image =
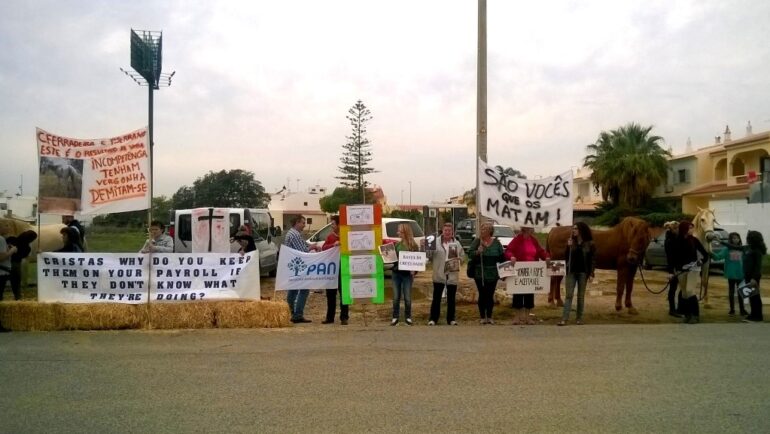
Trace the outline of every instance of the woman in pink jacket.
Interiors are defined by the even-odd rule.
[[[537,240],[534,236],[534,228],[522,226],[518,235],[512,239],[505,251],[505,258],[512,262],[521,261],[549,260],[550,258],[547,252],[542,248]],[[529,316],[530,310],[534,308],[534,294],[513,294],[513,308],[515,311],[513,322],[514,325],[523,324],[535,324],[535,320]]]

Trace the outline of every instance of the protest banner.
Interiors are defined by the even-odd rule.
[[[275,290],[328,289],[338,289],[338,279],[340,267],[340,248],[336,247],[317,253],[307,253],[293,249],[284,245],[280,251],[275,282]]]
[[[572,224],[573,204],[573,185],[572,172],[568,171],[553,177],[538,179],[525,179],[508,176],[479,159],[478,164],[480,202],[478,208],[482,215],[493,219],[498,223],[519,228],[523,225],[539,229],[548,229],[559,225],[564,226]]]
[[[75,139],[58,136],[37,128],[36,137],[39,157],[39,212],[65,215],[80,214],[102,214],[147,209],[150,203],[149,190],[149,156],[147,148],[147,129],[143,128],[120,136],[100,139]]]
[[[186,301],[195,300],[223,300],[244,299],[259,300],[261,293],[259,255],[257,250],[242,255],[230,253],[153,254],[146,259],[150,262],[150,298],[152,302]]]
[[[505,278],[506,290],[507,294],[546,294],[550,289],[550,277],[547,276],[546,267],[546,261],[517,261],[513,266],[513,271],[511,276]]]
[[[197,300],[260,299],[259,258],[255,251],[242,256],[237,254],[180,254],[86,253],[41,253],[38,259],[38,301],[43,302],[82,303],[118,303],[139,304],[151,301],[192,301]]]

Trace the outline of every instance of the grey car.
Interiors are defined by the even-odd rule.
[[[667,260],[664,247],[666,232],[665,230],[656,237],[651,240],[645,253],[644,264],[644,269],[661,268],[667,268]],[[715,228],[717,238],[711,243],[712,251],[716,252],[726,247],[722,244],[728,242],[728,232],[720,228]],[[723,269],[724,264],[722,260],[711,260],[711,269]]]

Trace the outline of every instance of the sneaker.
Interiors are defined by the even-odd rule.
[[[678,313],[674,311],[669,311],[669,314],[667,315],[677,318],[682,318],[683,316],[683,315]]]
[[[342,321],[341,319],[341,325],[348,325],[348,321],[347,319],[343,319]]]
[[[413,324],[413,322],[411,318],[407,318],[405,321],[408,326],[412,326]]]
[[[482,325],[483,325],[487,324],[487,320],[485,318],[481,318],[480,320],[479,318],[479,324]]]
[[[436,324],[436,322],[432,320],[431,319],[428,323],[428,326],[435,326]]]
[[[494,325],[495,323],[493,319],[489,318],[487,320],[487,324]]]
[[[454,320],[450,322],[449,325],[456,326],[458,325],[457,321],[454,321]]]
[[[392,326],[396,326],[398,324],[398,320],[397,318],[393,318],[391,321],[390,325]]]
[[[332,320],[326,319],[322,321],[321,324],[333,324],[334,322],[334,320]]]

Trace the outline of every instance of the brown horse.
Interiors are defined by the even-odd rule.
[[[596,268],[608,270],[617,270],[616,297],[616,303],[615,307],[618,312],[622,309],[622,299],[625,291],[625,305],[630,314],[638,314],[631,301],[635,273],[642,260],[646,249],[650,241],[649,224],[644,220],[634,217],[626,217],[617,225],[608,230],[600,230],[592,231],[596,251],[594,260]],[[546,245],[552,260],[566,259],[567,242],[571,232],[571,226],[553,228],[548,235]],[[552,277],[551,287],[557,290],[560,286],[562,277]]]

